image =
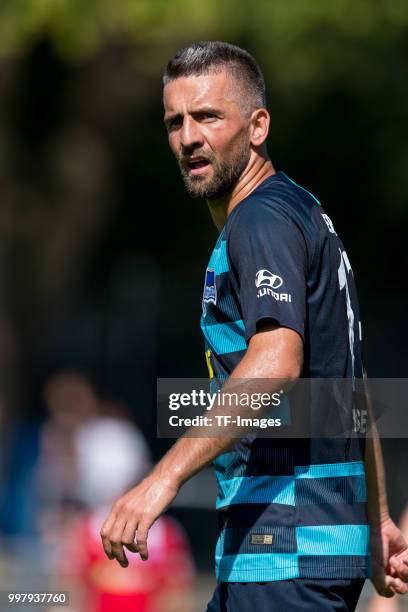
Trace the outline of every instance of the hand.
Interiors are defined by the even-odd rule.
[[[389,517],[381,522],[381,525],[377,528],[371,528],[371,539],[372,573],[371,580],[377,592],[384,597],[391,597],[397,594],[405,594],[408,590],[407,582],[408,580],[408,545],[400,530]]]
[[[122,567],[127,567],[129,563],[123,547],[125,546],[129,551],[139,553],[142,560],[148,560],[148,549],[147,545],[148,531],[157,518],[162,514],[178,493],[178,486],[164,480],[153,473],[115,502],[100,532],[104,549],[106,554],[110,560],[116,558]]]

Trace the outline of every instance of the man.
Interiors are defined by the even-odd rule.
[[[179,51],[169,63],[164,76],[164,108],[170,146],[177,159],[189,195],[204,198],[220,234],[206,272],[202,324],[210,374],[229,385],[241,380],[268,381],[268,392],[278,391],[283,383],[300,378],[362,378],[358,306],[349,260],[330,220],[314,197],[273,167],[266,148],[270,117],[265,107],[265,84],[259,68],[248,52],[227,43],[202,42]],[[125,567],[128,563],[123,547],[148,559],[147,537],[150,526],[172,501],[184,482],[213,460],[219,483],[218,506],[223,526],[216,552],[218,586],[207,611],[282,610],[286,604],[302,610],[353,610],[369,570],[367,505],[376,545],[372,580],[384,596],[407,592],[408,547],[388,515],[378,444],[367,444],[366,478],[360,440],[293,440],[265,439],[250,435],[237,442],[233,430],[229,437],[180,438],[144,481],[116,502],[101,531],[105,553]]]

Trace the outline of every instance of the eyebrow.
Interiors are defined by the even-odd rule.
[[[209,106],[205,105],[196,109],[189,113],[191,116],[209,113],[216,115],[221,115],[223,114],[220,109],[215,108],[217,107]],[[172,120],[179,120],[183,118],[183,113],[176,113],[174,114],[170,114],[164,118],[164,122],[167,126]]]

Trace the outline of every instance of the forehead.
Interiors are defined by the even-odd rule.
[[[194,75],[184,77],[180,77],[166,84],[163,91],[163,97],[164,107],[166,112],[180,112],[207,105],[212,106],[236,106],[234,98],[234,86],[233,79],[224,71],[196,76]]]

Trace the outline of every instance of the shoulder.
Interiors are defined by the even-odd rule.
[[[230,246],[236,243],[240,244],[247,239],[264,238],[268,240],[272,238],[277,241],[282,240],[303,244],[307,252],[311,254],[314,250],[319,236],[319,228],[316,222],[316,212],[321,209],[320,203],[311,193],[296,184],[283,173],[279,172],[265,181],[249,196],[239,203],[229,216],[225,229],[225,237]]]
[[[229,217],[226,228],[227,232],[231,232],[238,226],[254,226],[264,223],[271,223],[294,224],[305,231],[313,221],[315,209],[320,207],[320,203],[310,192],[296,184],[281,171],[264,181],[256,190],[238,204]]]

